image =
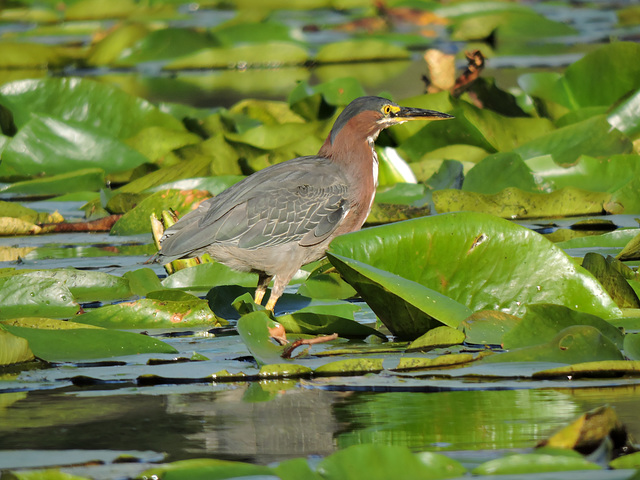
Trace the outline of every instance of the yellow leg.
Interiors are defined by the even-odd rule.
[[[258,284],[254,296],[254,300],[256,304],[261,304],[267,288],[270,282],[273,277],[265,274],[260,274]]]

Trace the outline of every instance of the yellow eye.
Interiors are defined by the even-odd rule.
[[[391,111],[391,106],[389,105],[385,105],[382,110],[385,115],[389,115]]]

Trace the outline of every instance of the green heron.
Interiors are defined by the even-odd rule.
[[[257,273],[259,278],[254,301],[260,304],[270,282],[274,278],[274,284],[266,309],[273,310],[277,300],[300,267],[323,257],[332,239],[339,235],[359,230],[370,212],[378,181],[378,160],[373,144],[382,129],[411,120],[449,119],[451,115],[430,110],[402,107],[384,98],[369,96],[354,99],[338,117],[329,135],[317,155],[300,157],[268,167],[252,174],[215,197],[201,203],[197,209],[187,214],[166,230],[161,238],[157,261],[167,263],[180,258],[196,257],[208,253],[213,259],[236,270]]]

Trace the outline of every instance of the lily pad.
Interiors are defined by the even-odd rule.
[[[5,366],[17,363],[27,362],[36,359],[29,347],[28,341],[21,337],[16,336],[7,331],[0,325],[0,366]]]
[[[203,201],[211,197],[208,192],[200,190],[183,191],[175,190],[166,190],[157,192],[141,201],[136,207],[123,215],[113,226],[111,230],[111,235],[131,235],[151,232],[151,224],[149,220],[152,213],[155,213],[158,218],[162,215],[163,210],[173,209],[181,216],[196,208]]]
[[[48,278],[30,278],[24,275],[10,276],[0,278],[0,319],[4,319],[31,316],[46,316],[54,318],[67,318],[76,314],[80,308],[68,287],[61,282]]]
[[[40,327],[32,328],[21,326],[5,322],[3,328],[15,335],[26,339],[35,355],[39,358],[52,362],[68,362],[146,353],[177,353],[176,349],[165,343],[148,336],[134,333],[94,328],[88,328],[84,325],[58,321],[50,321],[46,328]]]
[[[526,192],[514,187],[509,187],[496,194],[484,194],[466,191],[454,190],[443,190],[434,192],[433,197],[436,210],[440,213],[459,211],[470,211],[490,213],[505,218],[533,218],[596,214],[604,213],[606,204],[612,199],[611,194],[587,191],[572,187],[568,187],[547,194]]]
[[[462,322],[458,327],[465,335],[467,343],[476,344],[489,344],[498,345],[502,343],[504,335],[513,329],[521,320],[519,317],[501,311],[491,310],[481,310],[474,313]]]
[[[116,138],[129,138],[144,127],[155,126],[162,126],[179,130],[185,130],[180,121],[168,114],[164,113],[147,101],[128,94],[118,87],[87,79],[50,77],[45,79],[33,80],[21,80],[0,86],[0,103],[11,110],[16,126],[20,129],[30,120],[32,112],[84,125],[87,129],[92,127]]]
[[[619,348],[623,347],[623,334],[619,329],[595,315],[573,310],[565,306],[548,304],[531,304],[526,307],[527,311],[520,321],[503,337],[503,346],[508,349],[534,345],[549,341],[565,328],[575,325],[587,325],[597,329]]]
[[[617,346],[606,337],[602,332],[595,328],[587,325],[575,325],[563,329],[547,343],[538,344],[512,349],[507,352],[491,355],[483,358],[479,362],[486,363],[519,362],[548,362],[572,364],[594,361],[622,360],[623,356]]]
[[[532,454],[515,454],[492,460],[484,463],[475,468],[472,473],[478,475],[508,475],[568,471],[602,469],[598,465],[580,457],[566,456],[561,456],[545,454],[530,453]]]
[[[384,279],[383,288],[378,287],[361,274],[363,285],[356,288],[378,316],[396,302],[395,297],[412,299],[406,293],[414,290],[418,296],[417,284],[449,297],[471,311],[486,310],[499,310],[518,316],[524,314],[526,303],[552,303],[567,306],[608,319],[620,316],[620,311],[608,294],[590,273],[578,266],[559,248],[535,232],[507,221],[485,214],[463,212],[411,220],[367,229],[338,237],[332,241],[328,254],[330,261],[347,277],[356,268],[375,274],[375,278]],[[384,319],[392,326],[406,320],[394,308]],[[449,326],[455,326],[468,315]],[[390,288],[399,288],[396,294]]]
[[[168,328],[202,326],[215,327],[221,325],[209,307],[207,301],[181,292],[185,297],[175,300],[170,297],[170,291],[157,293],[157,298],[146,298],[134,301],[103,306],[73,318],[76,322],[108,328],[133,329]],[[165,298],[168,294],[169,298]]]

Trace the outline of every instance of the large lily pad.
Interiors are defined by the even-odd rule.
[[[178,353],[175,349],[169,345],[146,335],[120,331],[97,328],[70,322],[42,319],[46,321],[30,322],[23,322],[18,318],[16,321],[5,321],[2,327],[14,335],[27,339],[34,354],[38,357],[47,361],[56,362],[63,362],[112,357],[145,353]]]
[[[117,87],[87,79],[69,78],[48,78],[36,80],[22,80],[3,85],[0,89],[0,104],[10,109],[17,127],[21,129],[30,119],[33,112],[83,124],[89,127],[93,127],[117,138],[127,138],[138,132],[141,128],[151,126],[161,126],[183,130],[182,124],[174,117],[161,111],[146,100],[129,95]]]
[[[608,294],[590,273],[578,266],[559,248],[535,232],[490,215],[464,212],[418,219],[368,229],[339,237],[332,242],[327,256],[348,280],[354,270],[361,276],[360,270],[374,272],[380,278],[387,277],[389,286],[420,285],[445,295],[473,311],[488,309],[499,310],[519,316],[523,314],[527,303],[555,303],[606,318],[613,318],[622,314]],[[371,289],[372,281],[364,276],[355,287],[376,313],[392,327],[412,321],[410,315],[386,312],[399,298],[413,298],[403,293],[404,287],[394,292],[383,282],[381,287]]]

